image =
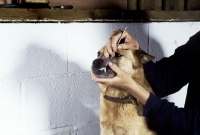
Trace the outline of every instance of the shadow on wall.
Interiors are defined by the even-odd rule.
[[[92,81],[91,78],[90,71],[84,71],[75,63],[69,63],[61,58],[55,53],[50,50],[38,47],[37,45],[30,45],[24,53],[26,53],[24,60],[19,68],[15,72],[15,76],[19,79],[21,83],[22,107],[22,117],[24,120],[22,124],[25,133],[33,133],[37,132],[43,134],[56,134],[61,133],[83,135],[89,134],[93,135],[99,134],[99,90],[97,84]],[[79,73],[68,73],[68,66],[72,66],[83,72]]]
[[[15,70],[14,76],[20,81],[21,85],[21,103],[22,121],[23,133],[40,133],[44,135],[50,135],[62,133],[64,134],[81,135],[95,135],[100,133],[99,124],[99,89],[96,83],[94,83],[91,79],[90,71],[85,71],[79,67],[78,63],[69,62],[63,59],[57,54],[51,50],[46,49],[33,44],[31,44],[25,51],[25,56],[23,61],[19,68]],[[141,48],[153,55],[157,57],[157,55],[151,53],[149,49],[150,47],[154,49],[154,52],[159,52],[159,57],[163,57],[163,53],[160,45],[153,39],[149,40],[150,38],[149,36],[148,25],[138,24],[132,24],[129,23],[125,24],[112,24],[113,31],[121,26],[128,26],[130,33],[139,41]],[[69,68],[76,69],[77,72],[69,72]],[[81,60],[81,54],[80,57]]]

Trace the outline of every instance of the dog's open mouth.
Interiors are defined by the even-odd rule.
[[[97,76],[99,78],[111,78],[115,76],[116,75],[115,72],[112,71],[108,65],[108,63],[112,60],[108,59],[95,59],[93,62],[92,67],[92,71],[96,77]]]
[[[112,71],[108,65],[106,65],[106,66],[101,68],[96,71],[101,74],[105,74],[111,70]]]

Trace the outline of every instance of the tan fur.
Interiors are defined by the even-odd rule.
[[[119,103],[115,103],[104,99],[103,95],[105,95],[113,97],[117,97],[129,95],[130,94],[125,91],[110,87],[107,87],[101,84],[99,84],[100,92],[101,90],[100,101],[100,121],[101,135],[155,135],[157,134],[153,131],[149,130],[146,123],[146,118],[142,116],[139,116],[142,114],[143,108],[142,104],[141,104],[135,100],[133,100],[133,104],[129,103],[123,104]],[[119,50],[119,53],[124,56],[117,58],[113,57],[112,61],[116,64],[117,62],[119,67],[126,72],[131,75],[134,80],[148,91],[153,92],[149,84],[145,78],[143,71],[143,67],[142,64],[152,59],[154,57],[149,55],[142,51],[128,50]],[[103,47],[100,51],[100,55],[99,58],[103,57],[103,53],[104,49]]]

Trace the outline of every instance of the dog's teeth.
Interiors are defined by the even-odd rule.
[[[98,69],[100,70],[104,70],[104,68],[100,68],[102,69]]]
[[[105,74],[106,72],[106,67],[104,67],[98,70],[104,70]]]
[[[104,72],[106,73],[106,68],[104,68]]]

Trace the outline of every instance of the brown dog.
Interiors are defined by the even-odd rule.
[[[156,135],[156,133],[150,130],[147,125],[146,118],[141,116],[143,109],[143,105],[137,101],[134,97],[127,92],[126,91],[110,87],[106,87],[105,85],[99,84],[100,92],[101,90],[100,101],[100,121],[101,135]],[[108,67],[108,62],[111,61],[117,65],[124,71],[132,76],[133,79],[140,85],[150,92],[153,92],[149,84],[145,78],[143,71],[143,64],[150,60],[154,59],[154,57],[141,50],[119,50],[112,59],[110,58],[104,58],[103,54],[105,46],[98,52],[98,58],[93,61],[92,66],[92,70],[93,74],[100,78],[107,78],[114,77],[115,73]]]

